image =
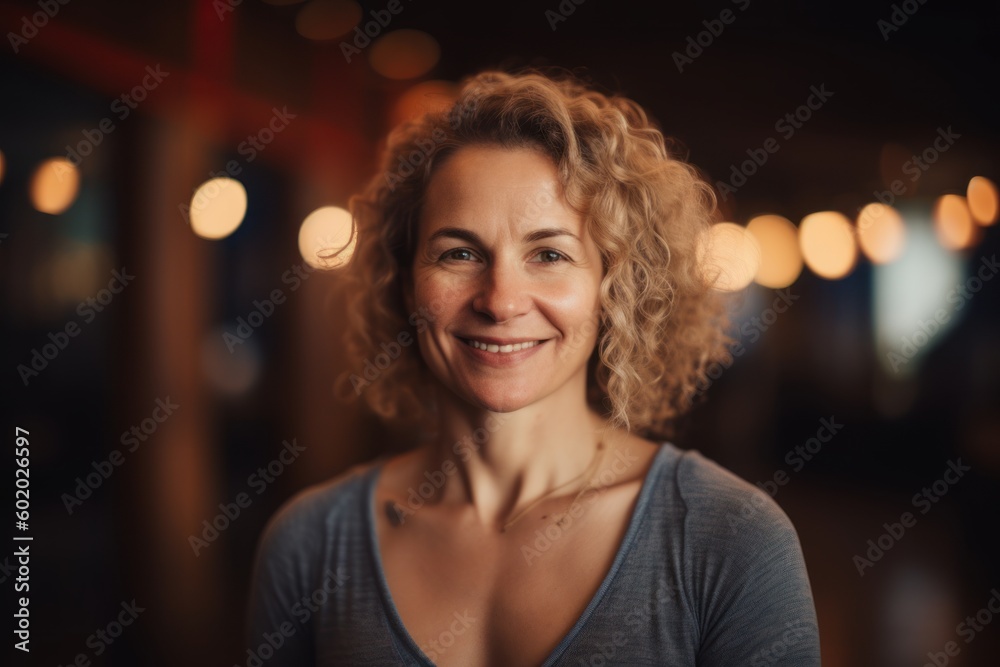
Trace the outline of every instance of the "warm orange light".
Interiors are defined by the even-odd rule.
[[[411,29],[402,29],[390,32],[378,39],[370,48],[369,61],[373,69],[386,78],[399,80],[415,78],[424,75],[436,65],[440,57],[440,48],[436,40],[425,32]]]
[[[747,287],[754,278],[760,266],[761,250],[755,238],[742,226],[729,222],[721,222],[711,226],[701,237],[698,249],[698,261],[705,279],[716,289],[722,291],[733,292]]]
[[[69,207],[75,199],[79,189],[80,176],[76,167],[66,158],[57,157],[46,160],[37,167],[31,180],[30,191],[30,197],[36,209],[43,212],[55,215],[61,213]]]
[[[851,224],[845,216],[835,211],[825,211],[807,215],[801,222],[799,228],[799,243],[805,263],[815,274],[828,279],[838,279],[848,275],[855,265],[857,257],[857,249]]]
[[[419,117],[429,112],[436,112],[446,109],[452,105],[456,99],[458,86],[452,82],[434,80],[420,83],[407,90],[397,101],[393,109],[391,123],[397,125],[410,119]]]
[[[971,247],[976,237],[976,227],[972,220],[972,216],[965,198],[961,196],[952,194],[947,194],[938,198],[934,207],[934,225],[938,240],[944,247],[955,250]]]
[[[902,218],[893,207],[875,202],[867,205],[859,212],[857,223],[857,240],[861,249],[871,262],[878,264],[888,263],[896,259],[902,254],[905,244],[905,226]]]
[[[362,11],[359,5],[352,0],[313,0],[299,10],[296,16],[295,23],[297,32],[304,37],[314,40],[327,40],[334,39],[348,33],[358,24],[362,17]]]
[[[784,217],[776,215],[762,215],[754,218],[747,224],[747,231],[754,237],[760,249],[760,258],[759,267],[754,280],[760,285],[771,288],[780,289],[791,285],[801,273],[803,263],[797,237],[797,231],[794,225]]]
[[[200,236],[207,239],[219,239],[227,237],[239,227],[246,213],[247,207],[247,194],[243,185],[238,181],[224,177],[218,177],[205,182],[197,189],[192,198],[190,206],[190,220],[193,231]]]
[[[336,206],[326,206],[316,210],[307,216],[300,227],[298,241],[300,253],[306,263],[315,268],[326,269],[338,268],[346,264],[353,253],[356,243],[356,237],[352,238],[352,217],[349,211]],[[339,250],[346,248],[332,259],[327,259],[323,256]]]
[[[982,225],[991,225],[996,222],[1000,205],[997,187],[992,181],[984,177],[976,176],[971,179],[967,188],[967,201],[973,220]]]

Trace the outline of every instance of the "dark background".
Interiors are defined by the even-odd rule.
[[[362,56],[347,64],[335,39],[317,43],[295,32],[296,5],[280,6],[245,0],[220,15],[214,2],[125,2],[70,0],[16,54],[7,36],[40,8],[37,2],[0,3],[2,90],[0,204],[0,319],[2,323],[4,478],[11,481],[15,426],[31,432],[31,656],[12,651],[17,664],[70,664],[80,652],[102,665],[246,664],[241,628],[253,548],[266,519],[291,494],[395,446],[400,436],[334,396],[333,381],[344,365],[337,338],[339,303],[336,272],[314,272],[293,292],[281,277],[300,262],[296,239],[301,219],[320,205],[342,205],[374,172],[380,142],[391,127],[393,103],[417,81],[389,81],[373,71]],[[877,311],[894,305],[875,298],[876,269],[863,258],[846,278],[829,282],[805,270],[791,288],[800,298],[713,383],[706,402],[678,424],[677,446],[697,449],[753,483],[785,470],[791,478],[774,496],[798,528],[818,609],[824,665],[921,665],[952,640],[962,649],[949,665],[994,665],[1000,653],[1000,618],[965,643],[956,626],[985,606],[1000,580],[999,282],[986,282],[946,330],[934,336],[901,374],[888,370],[876,337]],[[948,126],[962,137],[899,199],[908,226],[927,220],[937,195],[963,192],[972,175],[1000,179],[996,101],[998,7],[991,3],[907,3],[913,15],[885,38],[877,22],[890,19],[894,4],[750,2],[744,12],[734,3],[583,2],[552,31],[545,13],[559,2],[457,3],[401,0],[405,8],[388,27],[426,30],[440,43],[441,60],[424,78],[455,82],[485,66],[558,65],[573,69],[607,92],[621,92],[642,104],[714,183],[774,133],[775,121],[804,102],[814,84],[835,93],[723,207],[725,218],[743,224],[757,213],[777,212],[797,223],[807,213],[830,209],[852,214],[901,175],[902,164]],[[109,115],[109,105],[158,64],[170,75],[82,162],[80,194],[66,211],[55,216],[35,211],[27,194],[31,172]],[[199,184],[239,156],[240,143],[266,125],[276,106],[297,116],[237,177],[248,190],[249,208],[240,229],[220,242],[196,237],[179,211]],[[76,304],[97,292],[121,266],[137,277],[25,386],[16,369],[77,315]],[[915,510],[911,499],[959,458],[972,469],[861,577],[852,560],[904,513]],[[247,479],[293,439],[307,449],[196,557],[188,540],[226,503],[250,489]],[[180,407],[69,515],[62,498],[167,396]],[[234,356],[218,352],[220,334],[277,286],[289,297]],[[727,7],[737,17],[680,73],[672,57]],[[145,610],[98,658],[86,641],[133,600]],[[815,435],[824,417],[844,426],[799,472],[791,472],[785,454]],[[988,226],[975,246],[952,255],[962,281],[997,251],[998,229]],[[738,324],[772,303],[775,292],[755,285],[733,302]],[[15,576],[3,560],[0,585],[11,611]],[[235,378],[252,377],[238,390],[211,378]],[[386,4],[361,2],[365,14]]]

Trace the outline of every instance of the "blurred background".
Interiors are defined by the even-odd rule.
[[[772,495],[799,531],[818,611],[824,666],[996,665],[1000,652],[1000,577],[1000,289],[998,247],[997,5],[984,3],[797,3],[717,0],[674,7],[657,3],[554,0],[498,3],[214,0],[143,2],[37,0],[1,3],[0,250],[3,392],[5,496],[15,502],[17,460],[30,450],[30,519],[0,553],[7,624],[16,611],[17,549],[30,543],[30,656],[10,649],[19,664],[175,665],[247,664],[242,623],[253,550],[267,518],[293,493],[398,446],[403,438],[338,396],[340,303],[336,267],[323,266],[316,249],[348,239],[347,198],[374,174],[386,133],[400,121],[450,101],[460,78],[486,67],[562,66],[641,103],[719,192],[721,221],[706,240],[705,265],[722,269],[716,287],[732,293],[734,362],[714,369],[702,404],[677,424],[676,445],[700,451]]]

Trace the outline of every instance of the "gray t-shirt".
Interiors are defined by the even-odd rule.
[[[542,665],[654,665],[718,667],[788,665],[820,665],[819,636],[813,597],[799,540],[791,521],[770,496],[695,451],[683,451],[670,443],[663,443],[646,475],[623,540],[610,569],[585,611]],[[437,647],[418,646],[405,629],[390,597],[376,543],[373,488],[384,457],[354,467],[329,481],[303,491],[290,500],[271,518],[258,544],[247,619],[248,646],[241,665],[256,667],[279,665],[433,665],[434,651],[445,650],[455,638],[444,632]],[[460,635],[464,621],[457,616],[452,630]]]

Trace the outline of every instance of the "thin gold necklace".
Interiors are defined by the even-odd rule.
[[[602,439],[597,446],[592,460],[587,469],[583,471],[580,475],[552,489],[534,501],[526,508],[520,512],[514,517],[503,524],[500,533],[506,533],[509,528],[531,510],[547,498],[557,491],[589,475],[601,458],[604,448],[604,440]],[[569,505],[571,507],[590,486],[588,483],[580,491]],[[558,522],[561,523],[562,519]]]

